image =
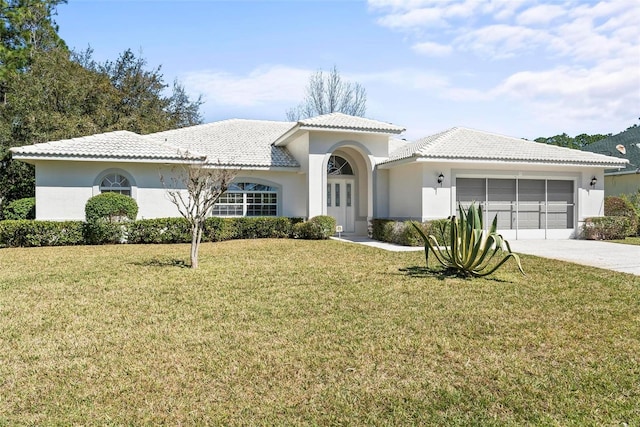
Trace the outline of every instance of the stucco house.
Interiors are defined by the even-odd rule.
[[[582,148],[583,150],[616,157],[623,159],[627,159],[629,162],[625,167],[617,169],[609,169],[605,170],[605,196],[616,196],[624,194],[630,195],[640,191],[640,127],[636,126],[628,129],[620,133],[588,145]]]
[[[371,218],[389,218],[427,220],[445,218],[455,213],[459,203],[480,202],[489,216],[498,215],[500,231],[508,238],[575,238],[585,217],[603,215],[604,169],[623,168],[626,161],[615,157],[552,146],[516,138],[464,128],[455,128],[412,142],[399,139],[405,129],[393,124],[335,113],[293,122],[232,119],[147,135],[121,131],[13,148],[13,158],[36,165],[36,218],[51,220],[84,219],[84,205],[89,198],[104,191],[118,191],[132,196],[139,205],[139,218],[179,216],[177,210],[167,198],[159,176],[171,173],[171,167],[183,162],[202,163],[210,167],[228,167],[240,170],[234,185],[220,200],[213,214],[223,216],[256,216],[271,215],[309,218],[318,215],[333,215],[345,233],[366,235]]]

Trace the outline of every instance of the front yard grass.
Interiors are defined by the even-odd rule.
[[[616,243],[620,243],[632,245],[640,245],[640,237],[628,237],[622,240],[612,240],[612,242]]]
[[[422,270],[423,252],[392,253],[363,246],[332,241],[246,240],[202,245],[199,271],[185,268],[189,245],[142,245],[17,249],[0,249],[0,425],[203,425],[639,425],[640,416],[640,277],[523,255],[524,277],[511,262],[487,279],[450,278]]]

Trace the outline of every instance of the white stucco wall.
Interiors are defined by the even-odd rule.
[[[504,178],[573,180],[575,194],[574,201],[576,205],[574,223],[577,227],[573,230],[547,230],[547,234],[532,230],[519,230],[517,238],[563,238],[576,237],[585,218],[604,215],[604,178],[603,169],[552,165],[463,162],[438,162],[427,161],[402,164],[388,169],[388,195],[389,205],[387,217],[401,219],[409,218],[427,220],[445,218],[456,213],[456,179],[460,177],[471,178]],[[436,182],[440,172],[445,177],[441,186]],[[594,176],[597,180],[596,187],[591,187],[590,182]],[[511,237],[509,229],[505,237],[514,238],[515,234]]]
[[[36,164],[36,218],[43,220],[85,220],[84,208],[88,199],[99,193],[98,179],[105,171],[119,171],[131,178],[132,196],[139,205],[138,219],[180,216],[177,208],[166,198],[166,191],[160,179],[161,172],[165,177],[165,181],[169,184],[172,171],[172,167],[155,164],[91,162],[53,161],[43,161]],[[306,198],[305,177],[295,172],[265,171],[257,171],[241,170],[236,180],[248,181],[252,180],[272,184],[280,188],[279,214],[283,216],[306,216]]]
[[[423,166],[417,163],[413,163],[399,166],[389,170],[389,205],[388,210],[390,218],[403,219],[420,219],[422,216],[422,209],[423,203],[422,198],[423,172]]]

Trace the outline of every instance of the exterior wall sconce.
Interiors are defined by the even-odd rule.
[[[443,173],[440,173],[437,179],[438,185],[439,183],[441,187],[444,180],[444,176]]]
[[[590,186],[594,188],[597,183],[597,179],[595,176],[591,179],[590,184]]]

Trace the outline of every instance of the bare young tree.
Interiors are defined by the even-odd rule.
[[[336,112],[340,112],[355,116],[364,116],[366,109],[366,90],[358,83],[353,83],[343,80],[337,68],[334,66],[332,70],[327,73],[320,70],[315,73],[310,77],[305,97],[302,103],[286,112],[287,119],[290,121],[296,121],[314,116]]]
[[[174,167],[168,180],[161,174],[160,178],[169,199],[178,209],[180,213],[190,224],[192,235],[190,255],[190,265],[192,269],[198,269],[198,254],[206,219],[210,216],[213,208],[222,195],[226,191],[238,172],[237,170],[225,168],[220,165],[215,166],[196,164],[185,164]]]

